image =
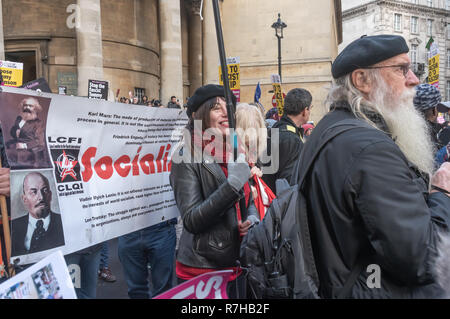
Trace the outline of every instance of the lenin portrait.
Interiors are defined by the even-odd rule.
[[[12,220],[12,256],[16,256],[34,253],[65,245],[61,215],[52,210],[52,193],[51,186],[47,177],[39,171],[26,172],[26,174],[21,184],[22,188],[21,192],[16,200],[20,200],[24,209],[20,217]],[[13,213],[13,217],[18,214]]]

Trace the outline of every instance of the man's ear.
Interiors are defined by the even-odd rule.
[[[361,92],[367,95],[372,91],[372,84],[370,79],[369,78],[367,70],[361,69],[356,69],[356,70],[352,72],[351,76],[352,82],[356,89],[357,89]]]

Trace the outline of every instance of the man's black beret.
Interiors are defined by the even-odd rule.
[[[196,112],[203,103],[210,99],[214,97],[225,97],[225,90],[223,86],[219,85],[212,84],[208,84],[197,89],[194,93],[189,99],[187,103],[187,117],[191,117],[193,112]],[[230,92],[234,104],[236,104],[236,98],[234,94]]]
[[[359,68],[368,67],[385,60],[403,53],[408,53],[409,49],[403,37],[395,35],[378,35],[374,36],[364,36],[350,43],[336,58],[332,65],[332,76],[336,79],[350,73]]]

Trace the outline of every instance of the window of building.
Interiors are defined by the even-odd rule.
[[[418,0],[411,0],[411,3],[416,4],[418,4]]]
[[[413,44],[412,43],[410,52],[411,62],[412,64],[416,64],[417,63],[418,49],[418,45]]]
[[[394,30],[397,31],[401,31],[401,20],[402,16],[399,14],[395,14],[394,17]]]
[[[431,0],[427,0],[427,5],[430,7],[432,7],[433,3],[433,1]]]
[[[36,51],[17,51],[15,52],[5,52],[5,58],[7,61],[23,63],[23,84],[27,83],[27,82],[35,80],[37,76]]]
[[[134,90],[134,96],[137,97],[138,97],[139,101],[142,101],[142,98],[145,94],[145,88],[139,88],[135,87]]]
[[[433,20],[429,19],[427,19],[427,36],[432,36],[432,26]]]
[[[446,9],[449,10],[450,10],[450,0],[446,0]]]
[[[412,16],[411,19],[411,33],[416,33],[414,34],[418,33],[418,17]]]
[[[450,23],[448,24],[447,25],[447,39],[450,39]]]

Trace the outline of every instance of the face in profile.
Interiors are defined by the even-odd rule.
[[[37,219],[44,218],[50,213],[50,209],[52,194],[49,185],[48,181],[45,177],[38,173],[31,173],[25,177],[23,187],[23,191],[22,200],[24,205],[27,210],[33,217]]]
[[[20,115],[21,115],[23,119],[27,121],[36,119],[38,114],[42,109],[39,103],[36,99],[32,98],[25,98],[20,104]]]

